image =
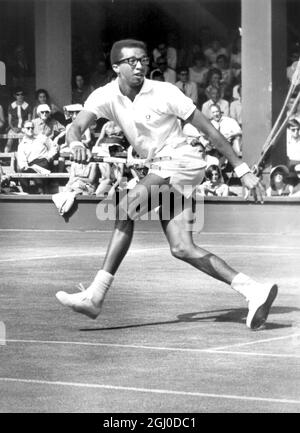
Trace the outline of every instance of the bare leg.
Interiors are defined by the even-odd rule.
[[[189,207],[176,214],[176,210],[170,220],[161,220],[161,224],[170,246],[171,252],[173,256],[186,262],[205,273],[217,279],[226,283],[231,284],[232,280],[238,273],[227,264],[224,260],[195,244],[192,237],[192,232],[188,226],[188,222],[191,218],[192,214],[192,209]]]

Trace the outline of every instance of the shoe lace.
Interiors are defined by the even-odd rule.
[[[84,291],[86,290],[84,285],[82,283],[78,283],[80,284],[76,285],[76,288],[83,292]]]

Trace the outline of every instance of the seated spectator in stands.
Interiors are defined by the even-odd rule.
[[[1,165],[0,166],[0,194],[24,194],[24,193],[21,189],[21,187],[17,186],[15,181],[11,180],[11,179],[10,175],[4,173],[4,172]]]
[[[198,100],[198,91],[196,83],[190,80],[189,75],[189,69],[186,67],[182,67],[178,69],[179,81],[177,81],[175,85],[188,97],[193,101],[195,105],[197,104]]]
[[[238,37],[234,42],[233,44],[231,53],[230,58],[230,67],[232,71],[234,79],[240,79],[241,75],[241,37]]]
[[[296,174],[297,178],[297,182],[293,188],[293,192],[292,192],[291,196],[300,197],[300,164],[298,164],[294,167],[294,171]]]
[[[229,104],[227,100],[221,98],[220,91],[217,87],[211,87],[209,94],[209,99],[202,106],[202,113],[209,119],[211,119],[211,112],[210,107],[213,105],[218,104],[220,108],[222,113],[225,117],[229,115]]]
[[[235,153],[240,157],[242,153],[242,131],[237,121],[231,117],[225,116],[222,114],[220,106],[217,104],[212,104],[210,107],[211,116],[210,114],[211,122],[216,129],[220,131],[220,132],[231,144]]]
[[[114,75],[113,71],[110,69],[108,69],[106,64],[105,59],[99,59],[96,65],[96,68],[94,72],[92,72],[90,80],[91,87],[94,89],[101,87],[105,85],[111,81],[113,79]]]
[[[74,78],[74,83],[72,91],[72,102],[73,104],[78,103],[84,105],[84,103],[90,94],[93,90],[93,88],[87,84],[85,82],[84,76],[80,74],[76,74]]]
[[[236,120],[240,126],[241,128],[242,124],[242,90],[241,85],[238,85],[237,91],[239,96],[239,99],[237,99],[233,100],[230,104],[229,113],[230,117]]]
[[[47,136],[53,139],[61,132],[65,130],[65,127],[51,116],[51,110],[48,104],[40,104],[37,108],[37,113],[38,117],[33,120],[34,130],[34,135],[42,134]]]
[[[207,196],[212,196],[227,197],[229,194],[229,187],[224,182],[219,166],[215,165],[211,165],[206,169],[205,176],[206,180],[202,184],[197,187],[197,191],[202,195]]]
[[[5,118],[3,108],[0,104],[0,132],[1,132],[5,124]]]
[[[160,70],[156,69],[157,70],[152,71],[150,75],[150,79],[157,81],[161,81],[163,82],[165,81],[163,73]]]
[[[208,74],[209,69],[207,67],[205,63],[205,58],[203,54],[199,53],[194,56],[193,59],[192,65],[189,69],[190,80],[196,83],[198,88],[198,95],[199,105],[201,106],[206,99],[205,90]]]
[[[208,85],[205,89],[205,94],[208,100],[210,97],[210,92],[212,88],[218,88],[220,93],[221,98],[224,98],[225,92],[226,89],[224,84],[222,81],[222,73],[219,69],[215,68],[208,70],[207,81]]]
[[[170,83],[175,84],[176,80],[176,71],[168,67],[167,60],[163,57],[161,56],[156,59],[157,68],[153,70],[150,74],[150,79],[152,79],[152,74],[156,71],[158,70],[163,73],[165,81]]]
[[[98,164],[94,162],[85,163],[81,163],[73,162],[71,166],[70,173],[70,178],[63,191],[52,195],[52,199],[54,203],[58,210],[59,214],[63,216],[70,211],[74,203],[77,196],[82,195],[91,195],[95,194],[96,188],[99,178],[100,174]]]
[[[68,131],[72,123],[83,108],[84,107],[80,104],[72,104],[64,106],[64,109],[66,117],[70,118],[71,122],[66,125],[65,129],[58,134],[55,138],[54,141],[59,146],[59,150],[60,154],[61,152],[65,153],[70,152],[70,150],[66,142],[65,138]],[[88,148],[91,143],[91,133],[89,128],[87,128],[84,132],[81,138],[81,142]]]
[[[216,67],[216,61],[218,56],[222,54],[228,56],[228,53],[226,48],[221,46],[220,40],[214,39],[208,48],[204,50],[204,54],[210,66]]]
[[[293,186],[288,183],[288,179],[289,171],[287,167],[283,165],[279,165],[271,169],[270,176],[270,186],[267,188],[266,193],[267,197],[282,196],[290,196],[293,192]]]
[[[226,55],[222,54],[218,56],[216,60],[217,70],[218,68],[221,72],[222,76],[221,81],[221,85],[223,85],[224,91],[225,93],[226,91],[227,98],[231,98],[232,94],[232,90],[233,74],[231,69],[229,66],[228,59]]]
[[[52,116],[56,113],[60,111],[58,107],[53,103],[50,100],[49,94],[48,94],[47,90],[43,89],[37,89],[35,93],[36,104],[33,109],[32,118],[33,119],[35,119],[39,117],[37,113],[37,107],[42,104],[46,104],[50,107]]]
[[[9,105],[8,110],[8,123],[9,127],[7,145],[6,143],[5,152],[12,152],[13,139],[19,138],[20,133],[22,132],[22,128],[25,120],[31,120],[31,112],[29,104],[25,101],[25,97],[24,92],[22,88],[16,88],[14,95],[16,99]]]
[[[300,125],[299,121],[295,118],[291,118],[288,123],[287,128],[287,139],[286,144],[288,163],[290,170],[293,170],[294,166],[300,163]]]
[[[167,65],[170,69],[176,70],[177,64],[177,52],[175,47],[169,46],[164,42],[160,42],[157,47],[158,48],[154,48],[152,55],[153,55],[153,59],[155,64],[159,67],[158,62],[158,58],[162,58],[166,59]]]
[[[100,154],[100,152],[102,156],[110,156],[110,152],[109,150],[110,146],[120,146],[124,148],[128,147],[128,143],[123,132],[119,126],[113,121],[109,121],[104,124],[102,128],[99,136],[93,148],[93,152]]]
[[[17,158],[18,167],[21,172],[28,173],[37,173],[40,166],[42,169],[51,170],[51,164],[54,158],[58,154],[58,149],[54,142],[50,138],[42,134],[36,135],[34,132],[34,126],[33,121],[26,121],[23,128],[24,136],[18,147]],[[42,179],[35,179],[36,185],[37,183],[39,193],[43,193],[46,182]],[[27,192],[29,184],[27,179],[22,179],[20,182],[24,191]]]

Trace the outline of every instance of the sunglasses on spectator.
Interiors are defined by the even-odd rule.
[[[130,65],[131,67],[135,67],[139,61],[143,67],[149,65],[150,61],[150,60],[148,56],[144,56],[140,58],[132,57],[131,57],[119,60],[121,61],[116,62],[117,64],[126,63]]]
[[[24,96],[24,93],[22,92],[18,93],[16,93],[16,96]]]
[[[25,128],[25,129],[29,129],[30,130],[31,129],[32,130],[35,128],[32,126],[28,126],[26,127]]]
[[[290,130],[293,131],[299,131],[300,128],[296,127],[291,127]]]
[[[51,112],[47,111],[40,111],[41,114],[48,114]]]

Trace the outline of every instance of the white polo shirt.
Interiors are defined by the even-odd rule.
[[[177,149],[186,144],[186,136],[184,135],[178,118],[185,120],[193,113],[196,108],[191,99],[187,97],[173,84],[145,79],[142,88],[133,101],[120,92],[118,78],[108,84],[93,91],[84,104],[84,109],[95,114],[97,118],[104,117],[117,123],[123,131],[130,144],[142,158],[167,155],[174,155]]]

